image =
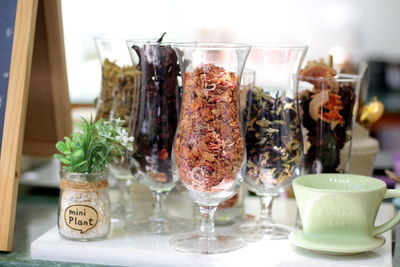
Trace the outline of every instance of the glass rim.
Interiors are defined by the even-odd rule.
[[[249,45],[253,48],[262,48],[277,49],[277,50],[281,49],[285,49],[289,48],[294,49],[304,50],[308,49],[309,46],[298,43],[288,43],[270,42],[264,42],[266,43],[261,42],[259,43],[249,43]]]
[[[125,39],[125,41],[128,45],[135,44],[140,44],[159,45],[174,45],[177,43],[193,43],[193,41],[180,40],[168,39],[167,37],[166,41],[158,42],[156,41],[160,38],[152,38],[148,39]]]
[[[239,48],[246,49],[250,49],[251,45],[244,43],[239,43],[219,42],[179,42],[174,44],[175,48],[181,48],[202,49],[216,50],[225,49],[241,49]]]
[[[341,82],[356,82],[360,79],[360,75],[356,74],[348,74],[340,73],[333,77],[336,81]],[[311,80],[312,81],[326,81],[328,77],[316,77],[304,75],[299,75],[299,81],[306,82]],[[306,80],[302,80],[301,78],[306,78]]]
[[[100,41],[121,41],[123,42],[127,40],[126,38],[120,37],[112,37],[100,36],[97,36],[93,37],[93,39],[95,42]]]
[[[100,41],[121,41],[125,43],[131,42],[138,43],[143,44],[141,43],[158,44],[165,44],[184,43],[189,43],[194,41],[185,40],[181,39],[172,39],[164,38],[167,40],[160,43],[156,41],[160,38],[140,38],[136,39],[134,38],[114,37],[100,36],[96,36],[92,38],[95,42]]]
[[[311,174],[303,175],[299,176],[293,180],[293,185],[300,187],[306,190],[317,192],[326,193],[334,192],[343,193],[362,193],[376,191],[382,188],[386,187],[385,183],[379,179],[370,180],[371,177],[366,176],[362,175],[352,174],[344,174],[347,176],[352,178],[350,179],[362,180],[367,181],[373,181],[374,185],[373,184],[374,188],[356,190],[346,189],[326,189],[306,184],[307,182],[305,180],[320,176],[320,177],[316,179],[327,179],[329,180],[338,175],[344,175],[337,173],[323,173],[319,174]]]

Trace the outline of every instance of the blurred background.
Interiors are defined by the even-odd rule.
[[[373,128],[371,133],[379,139],[384,160],[378,157],[377,161],[386,162],[385,151],[400,150],[400,80],[400,37],[396,25],[400,25],[400,1],[396,0],[377,1],[373,0],[329,0],[323,1],[311,0],[295,1],[297,0],[265,1],[248,0],[244,2],[225,0],[205,0],[196,2],[181,0],[153,0],[143,1],[121,0],[62,0],[68,78],[71,101],[75,107],[92,106],[100,91],[101,68],[93,41],[94,36],[133,38],[157,38],[165,31],[168,39],[219,42],[280,42],[301,43],[309,46],[306,61],[312,59],[327,58],[329,54],[333,55],[334,66],[344,72],[357,73],[360,62],[367,62],[369,66],[370,82],[368,90],[368,97],[377,96],[385,105],[385,115]]]

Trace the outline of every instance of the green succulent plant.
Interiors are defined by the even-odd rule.
[[[108,121],[101,119],[97,121],[81,119],[84,121],[78,126],[79,130],[73,133],[71,137],[65,137],[65,142],[59,141],[56,145],[57,150],[62,154],[55,154],[54,157],[62,163],[64,170],[71,173],[99,173],[106,170],[110,162],[119,158],[125,154],[127,149],[131,151],[132,145],[133,137],[128,137],[128,130],[123,126],[125,122],[119,119],[115,119]]]

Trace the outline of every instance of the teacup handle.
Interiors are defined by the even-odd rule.
[[[400,222],[400,210],[396,215],[387,222],[379,226],[375,227],[374,226],[373,235],[376,236],[385,232],[391,229],[395,226]],[[385,198],[391,198],[400,197],[400,190],[398,189],[388,189],[385,194],[384,197]]]

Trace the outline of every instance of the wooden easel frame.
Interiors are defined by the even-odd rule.
[[[12,247],[18,189],[20,162],[22,152],[26,121],[26,117],[31,120],[33,111],[44,103],[40,97],[47,97],[49,101],[50,110],[45,110],[39,118],[41,125],[27,124],[27,135],[25,135],[26,144],[23,150],[31,154],[50,156],[53,151],[55,142],[71,132],[71,116],[67,83],[61,15],[61,0],[18,0],[17,4],[8,88],[2,144],[0,158],[0,251],[11,251]],[[33,131],[38,131],[35,136],[39,136],[50,127],[53,134],[51,139],[41,143],[33,138],[29,138]],[[49,121],[45,115],[51,113],[53,121]],[[34,82],[38,75],[43,75],[39,82]],[[33,40],[38,38],[37,30],[41,30],[40,40]],[[35,57],[37,50],[41,50],[42,54]],[[40,91],[41,87],[46,87],[46,92]],[[36,71],[40,68],[40,72]]]
[[[23,145],[23,153],[29,155],[50,157],[56,152],[55,143],[71,133],[72,125],[71,112],[71,108],[69,100],[66,64],[64,52],[64,41],[60,0],[39,0],[37,15],[32,62],[32,66],[28,98],[26,127]]]
[[[2,145],[0,160],[0,251],[12,251],[13,234],[15,218],[17,193],[18,189],[20,160],[22,151],[22,142],[24,133],[26,110],[30,77],[31,62],[33,49],[33,40],[35,29],[38,0],[23,1],[19,0],[17,4],[16,19],[14,30],[14,35],[7,96]]]

